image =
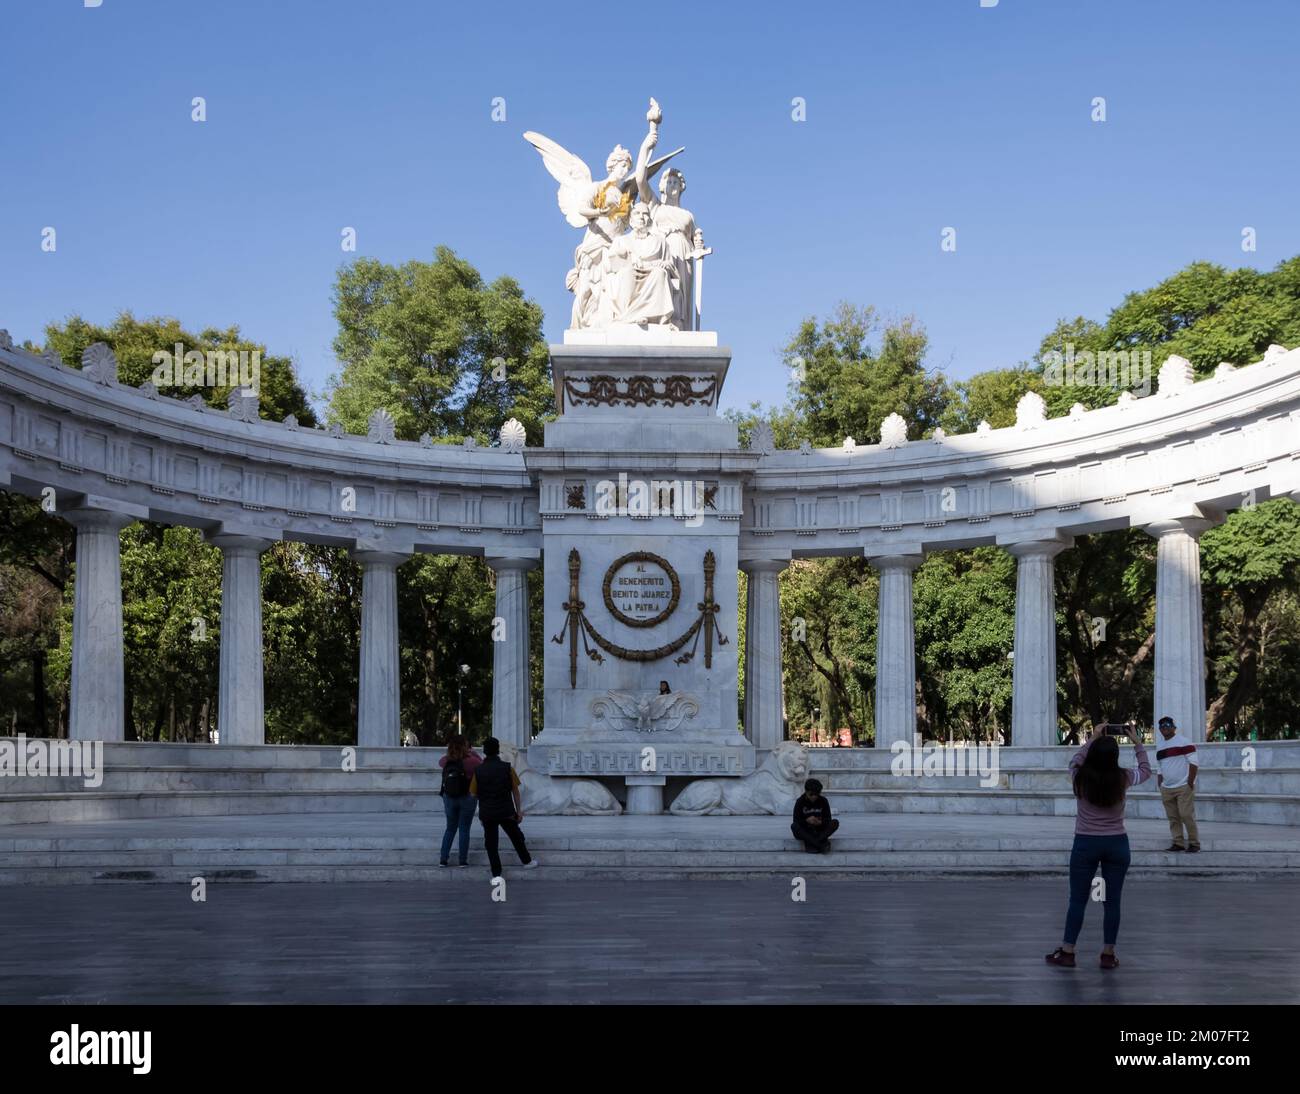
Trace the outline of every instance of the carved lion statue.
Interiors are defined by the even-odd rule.
[[[737,779],[708,779],[689,783],[671,804],[671,814],[684,816],[780,814],[791,811],[795,797],[803,792],[803,785],[808,773],[808,757],[806,749],[797,742],[783,741],[773,749],[754,773]]]
[[[623,811],[620,803],[604,785],[594,780],[574,778],[556,778],[534,770],[528,765],[526,752],[504,742],[501,747],[501,758],[512,765],[519,776],[522,804],[525,814],[542,815],[620,815]]]

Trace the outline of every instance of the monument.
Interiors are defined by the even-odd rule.
[[[528,451],[528,465],[540,485],[545,599],[544,727],[529,749],[529,764],[552,775],[625,781],[629,813],[659,813],[669,778],[742,778],[755,768],[755,749],[739,725],[737,663],[737,580],[741,477],[752,470],[755,456],[739,449],[736,428],[717,413],[731,353],[701,328],[703,239],[693,216],[680,205],[685,179],[675,167],[663,173],[658,196],[650,185],[680,149],[654,160],[662,111],[652,98],[647,116],[649,127],[636,159],[616,145],[598,183],[581,160],[539,133],[525,134],[559,184],[558,203],[570,224],[584,229],[565,282],[574,295],[570,327],[551,354],[558,418],[546,426],[544,448]]]

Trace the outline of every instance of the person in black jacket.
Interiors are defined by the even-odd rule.
[[[501,876],[502,867],[498,850],[498,829],[505,831],[525,868],[535,868],[539,862],[530,855],[519,825],[523,818],[518,775],[510,765],[500,759],[500,743],[495,737],[488,737],[483,744],[485,758],[474,772],[469,793],[478,799],[480,820],[484,831],[484,845],[488,856],[493,878]]]
[[[829,853],[830,836],[839,828],[839,821],[832,818],[829,802],[822,794],[822,785],[820,781],[810,778],[805,783],[805,793],[795,801],[791,830],[794,836],[803,842],[808,853]]]

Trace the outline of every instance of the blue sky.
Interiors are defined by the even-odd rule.
[[[317,0],[107,0],[90,10],[79,0],[0,0],[0,109],[5,157],[0,173],[0,324],[20,340],[73,313],[105,324],[120,310],[177,316],[192,329],[235,323],[274,352],[291,354],[314,396],[335,369],[330,295],[345,225],[357,228],[359,252],[393,262],[428,257],[445,242],[491,277],[510,273],[545,308],[547,339],[559,341],[571,300],[562,283],[577,236],[555,208],[554,184],[520,133],[538,129],[599,168],[615,141],[635,149],[651,94],[664,108],[661,148],[685,147],[686,201],[715,251],[706,276],[705,315],[734,353],[726,404],[782,400],[787,381],[778,352],[803,316],[826,313],[840,298],[919,318],[931,335],[930,365],[958,378],[1029,358],[1059,316],[1103,317],[1130,290],[1146,288],[1194,259],[1267,268],[1298,252],[1300,5],[1290,0],[1003,0],[986,9],[976,0],[648,5]],[[206,97],[208,121],[190,121],[192,97]],[[41,252],[43,227],[57,228],[57,252]],[[1241,230],[1256,228],[1258,252],[1242,253]],[[957,228],[957,252],[941,252],[940,232]],[[1107,121],[1090,120],[1093,96],[1106,97]],[[790,119],[794,97],[806,100],[806,122]],[[506,99],[506,122],[490,118],[495,96]]]

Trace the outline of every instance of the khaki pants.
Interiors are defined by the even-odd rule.
[[[1161,788],[1161,795],[1170,828],[1172,842],[1180,847],[1188,845],[1199,846],[1198,830],[1194,814],[1194,787],[1186,785],[1175,789]],[[1183,830],[1185,825],[1187,840],[1184,845]]]

